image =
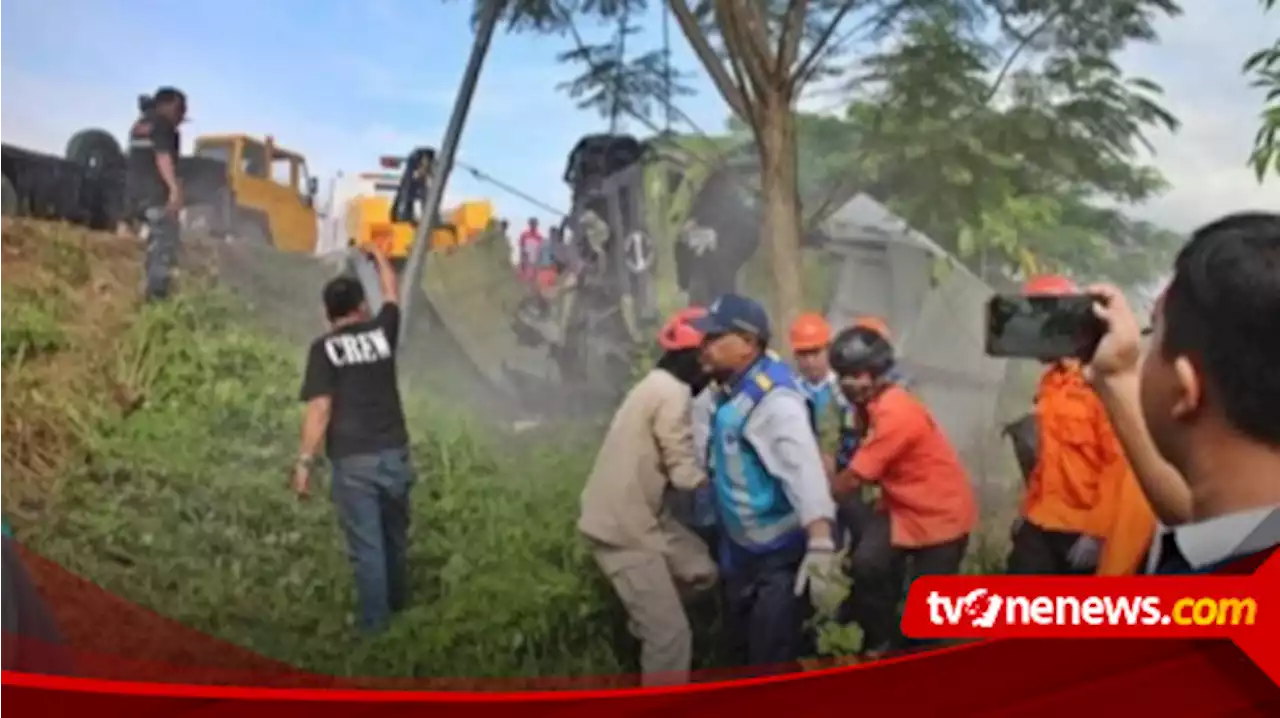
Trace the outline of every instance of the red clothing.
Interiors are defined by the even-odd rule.
[[[892,384],[868,405],[869,429],[867,436],[847,470],[860,479],[880,483],[883,506],[890,518],[892,546],[905,548],[917,548],[942,544],[969,534],[975,527],[977,519],[976,497],[968,476],[956,452],[925,406],[905,388]]]
[[[535,229],[527,229],[520,235],[518,243],[520,248],[520,261],[519,270],[521,277],[527,281],[534,281],[541,251],[542,244],[544,240],[540,233]]]

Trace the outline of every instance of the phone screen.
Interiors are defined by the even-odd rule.
[[[987,307],[986,353],[990,356],[1050,360],[1068,358],[1090,359],[1105,332],[1105,326],[1093,311],[1093,298],[1085,295],[1044,296],[998,295],[990,300]]]

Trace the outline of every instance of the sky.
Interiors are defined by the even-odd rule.
[[[184,150],[198,134],[238,132],[273,136],[279,144],[305,154],[323,189],[332,173],[377,170],[378,157],[441,141],[471,44],[470,0],[324,0],[317,2],[242,0],[12,0],[0,10],[0,128],[4,142],[60,154],[74,131],[101,126],[121,138],[135,116],[137,95],[174,84],[189,94],[191,120],[184,129]],[[1244,56],[1280,35],[1280,13],[1264,17],[1256,0],[1183,0],[1184,16],[1160,24],[1161,44],[1128,49],[1120,61],[1128,71],[1154,79],[1166,89],[1166,103],[1184,123],[1177,135],[1154,135],[1155,161],[1174,187],[1162,197],[1130,212],[1185,232],[1225,212],[1248,208],[1280,208],[1280,179],[1260,186],[1245,163],[1263,100],[1238,71]],[[562,179],[566,155],[581,135],[607,130],[607,119],[581,109],[556,85],[577,74],[555,57],[573,45],[569,37],[499,34],[494,38],[459,151],[459,160],[557,208],[567,209],[569,192]],[[466,198],[488,198],[513,224],[535,215],[546,224],[554,216],[463,171],[455,171],[446,194],[447,205]],[[695,96],[678,100],[679,109],[705,132],[723,128],[728,112],[713,87],[696,72]],[[642,20],[649,30],[628,42],[638,51],[661,47],[661,10]],[[673,21],[671,29],[675,65],[695,71],[699,68]],[[583,26],[588,41],[608,35],[610,27]],[[802,100],[802,108],[830,107],[829,97]],[[649,129],[632,121],[626,130],[645,136]]]

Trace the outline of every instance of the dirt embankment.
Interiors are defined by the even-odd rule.
[[[51,223],[6,220],[3,227],[3,426],[4,514],[13,519],[22,540],[79,513],[74,499],[60,501],[76,492],[75,482],[111,480],[94,463],[109,432],[149,403],[155,368],[145,358],[156,335],[141,311],[141,243]],[[219,682],[261,675],[296,682],[299,672],[233,645],[213,639],[108,594],[43,557],[23,551],[23,561],[54,616],[75,671],[83,675]],[[186,287],[205,285],[213,278],[214,255],[197,242],[188,252],[177,279]],[[147,657],[135,665],[119,658],[126,655]],[[50,647],[33,645],[23,651],[48,651]]]

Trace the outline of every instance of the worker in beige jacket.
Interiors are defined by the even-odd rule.
[[[706,472],[694,448],[690,415],[691,399],[707,382],[698,357],[702,336],[689,323],[706,312],[695,308],[677,313],[658,335],[664,352],[656,367],[631,389],[614,416],[582,495],[578,529],[587,539],[597,563],[609,579],[629,614],[630,631],[640,642],[644,686],[686,683],[692,662],[692,634],[683,602],[715,587],[719,575],[705,543],[673,513],[670,491],[689,492],[708,482]]]

